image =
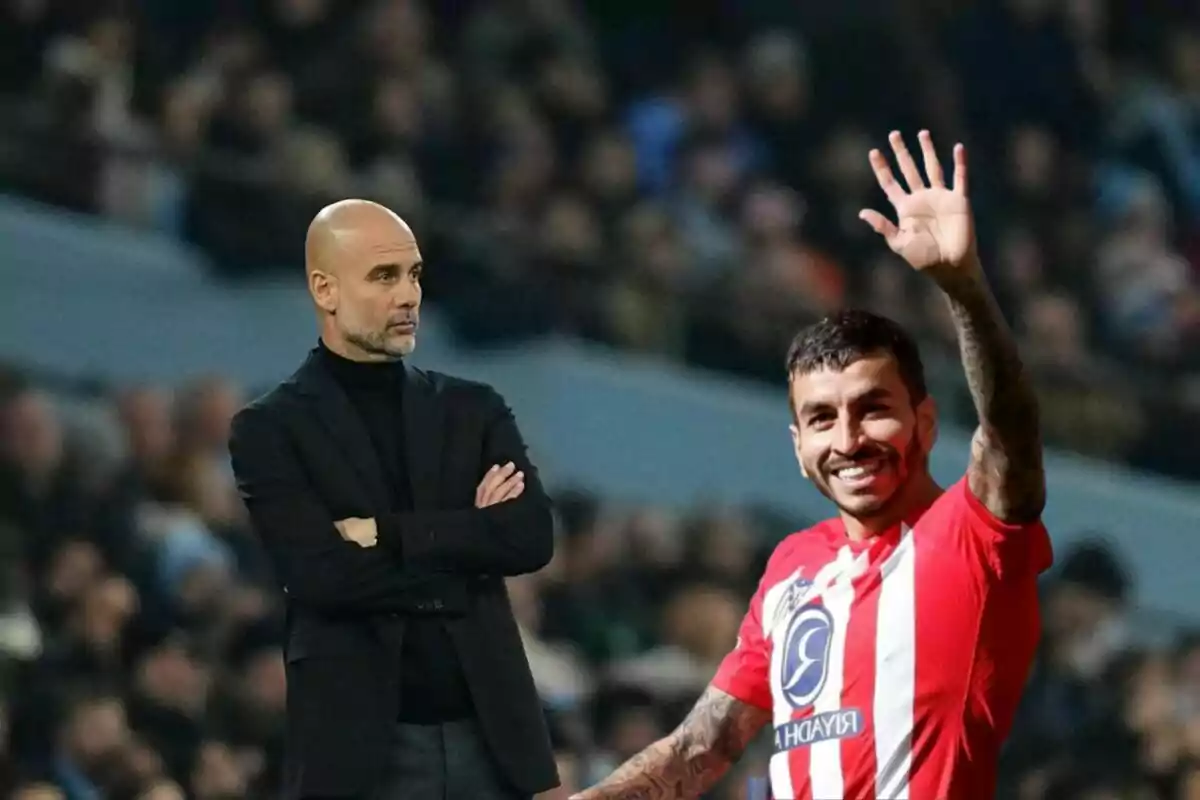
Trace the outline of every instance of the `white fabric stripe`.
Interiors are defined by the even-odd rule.
[[[769,761],[769,776],[772,798],[782,798],[789,800],[795,797],[795,790],[791,774],[790,759],[791,751],[784,751],[773,754]]]
[[[774,695],[774,689],[778,686],[783,650],[781,643],[777,643],[772,639],[773,625],[780,606],[793,582],[800,577],[801,571],[797,570],[786,579],[769,588],[764,597],[761,612],[764,638],[771,643],[771,654],[769,678],[773,692],[773,721],[776,726],[790,720],[791,708],[786,701]],[[769,761],[769,777],[773,797],[780,798],[793,798],[795,793],[789,766],[789,751],[773,754]]]
[[[916,655],[915,572],[915,544],[913,531],[905,526],[895,550],[880,567],[882,580],[878,605],[874,707],[874,731],[876,758],[876,800],[908,800],[912,752],[912,736],[914,724],[915,665]]]
[[[845,546],[839,551],[837,562],[839,568],[837,576],[823,594],[824,605],[832,618],[832,635],[825,683],[813,705],[813,715],[841,709],[844,677],[846,636],[854,593],[852,582],[852,568],[853,556],[849,547]],[[833,739],[813,743],[810,747],[810,762],[809,769],[813,798],[841,798],[844,793],[844,779],[841,760],[841,739]]]

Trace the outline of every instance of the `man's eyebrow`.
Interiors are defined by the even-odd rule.
[[[873,400],[889,399],[893,396],[891,391],[882,387],[876,387],[855,398],[854,403]]]
[[[420,270],[424,266],[421,260],[407,266],[398,262],[390,261],[375,264],[372,268],[372,272],[383,270],[407,271]]]
[[[805,401],[801,406],[799,412],[799,416],[806,416],[818,410],[831,407],[831,403],[822,400],[820,401]]]
[[[852,403],[859,403],[868,401],[889,399],[894,395],[887,388],[874,388],[852,399]],[[829,408],[832,404],[827,401],[820,400],[818,401],[805,401],[801,406],[799,410],[799,415],[804,416],[812,413],[820,409]]]

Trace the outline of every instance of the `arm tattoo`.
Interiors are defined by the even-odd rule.
[[[968,476],[970,488],[992,513],[1002,520],[1012,522],[1029,522],[1040,516],[1045,500],[1042,446],[1037,401],[1033,385],[1020,360],[1016,344],[980,269],[978,278],[962,279],[944,285],[959,340],[961,355],[971,395],[978,414],[979,424],[972,441],[972,453]]]
[[[695,798],[712,786],[741,755],[748,744],[769,719],[770,712],[744,703],[717,689],[708,687],[682,723],[670,734],[631,758],[604,781],[578,796],[582,800],[663,800],[678,798]]]

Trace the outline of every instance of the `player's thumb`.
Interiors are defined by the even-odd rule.
[[[897,228],[892,222],[879,212],[869,209],[864,209],[859,212],[858,217],[869,225],[874,231],[887,239],[893,238],[897,232]]]

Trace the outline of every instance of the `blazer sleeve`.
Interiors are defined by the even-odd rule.
[[[327,611],[396,612],[411,610],[411,587],[391,554],[382,546],[367,548],[343,540],[333,525],[333,517],[317,497],[271,409],[252,406],[240,411],[233,420],[229,448],[239,492],[248,510],[254,528],[263,543],[290,601]]]
[[[493,465],[511,462],[524,474],[525,490],[519,498],[485,508],[387,514],[380,518],[380,541],[398,552],[406,568],[411,570],[511,576],[537,571],[546,565],[552,557],[554,533],[551,506],[510,409],[498,393],[488,387],[483,405],[487,420],[477,480]]]

